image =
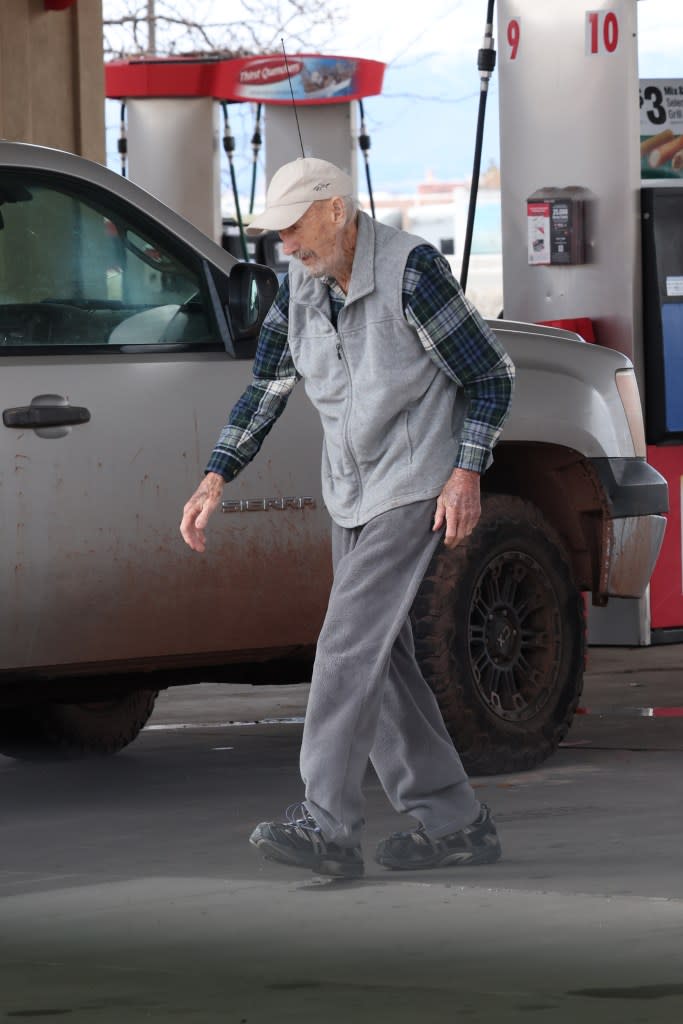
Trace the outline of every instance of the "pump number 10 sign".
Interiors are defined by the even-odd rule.
[[[588,56],[612,54],[618,49],[620,33],[618,14],[614,11],[608,10],[585,11],[585,52]],[[506,29],[506,38],[508,46],[508,58],[513,61],[517,60],[519,55],[522,35],[521,17],[514,17],[508,21]]]
[[[605,55],[614,53],[618,47],[619,39],[619,24],[617,14],[613,11],[586,11],[586,55]]]

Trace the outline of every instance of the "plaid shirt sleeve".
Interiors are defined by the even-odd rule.
[[[235,405],[210,457],[205,471],[219,473],[227,481],[233,479],[257,454],[266,436],[284,409],[298,378],[288,346],[288,326],[289,282],[285,276],[262,326],[253,366],[252,381]]]
[[[468,402],[459,445],[453,467],[483,472],[487,467],[492,449],[499,436],[510,407],[514,380],[514,366],[495,336],[478,312],[465,297],[445,258],[432,246],[420,245],[411,252],[405,269],[403,283],[403,301],[406,320],[415,328],[427,354],[452,380],[462,387]]]

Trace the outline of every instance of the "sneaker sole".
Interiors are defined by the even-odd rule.
[[[316,858],[302,859],[293,851],[284,850],[281,846],[270,842],[266,839],[254,840],[250,838],[250,842],[264,858],[264,859],[292,866],[304,868],[326,876],[342,878],[355,878],[364,876],[364,865],[360,863],[351,864],[331,859],[322,859]]]

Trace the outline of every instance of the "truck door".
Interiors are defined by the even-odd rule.
[[[210,281],[214,270],[182,239],[165,231],[145,213],[107,190],[44,171],[0,170],[0,489],[1,496],[0,549],[3,589],[0,616],[0,670],[124,667],[142,662],[214,661],[239,651],[288,646],[315,641],[326,597],[327,526],[319,495],[319,428],[303,394],[296,394],[260,457],[225,493],[244,513],[216,515],[209,529],[210,548],[202,558],[185,547],[178,530],[183,505],[200,480],[205,463],[229,410],[250,379],[251,360],[229,357],[220,339],[220,305]]]

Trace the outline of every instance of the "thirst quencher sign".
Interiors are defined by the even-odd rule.
[[[314,54],[285,55],[281,53],[263,56],[213,61],[176,58],[145,60],[114,61],[106,65],[107,97],[112,98],[172,97],[212,97],[219,100],[257,102],[279,105],[292,104],[292,94],[298,106],[348,102],[381,92],[385,63],[366,59]]]

